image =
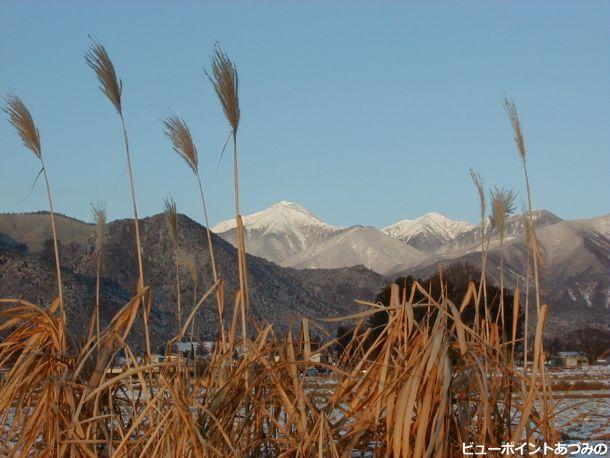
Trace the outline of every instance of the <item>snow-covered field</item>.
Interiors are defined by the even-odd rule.
[[[552,397],[556,419],[556,425],[562,436],[562,441],[566,443],[575,443],[606,444],[610,451],[610,366],[584,366],[573,368],[548,368],[547,376],[553,388]],[[336,378],[322,376],[306,378],[306,389],[313,398],[315,402],[323,404],[324,400],[332,393]],[[337,410],[337,419],[343,415]]]
[[[610,366],[585,366],[574,368],[550,368],[547,373],[548,379],[553,387],[552,396],[557,427],[561,434],[561,442],[566,443],[573,443],[606,444],[610,451]],[[336,376],[305,377],[305,389],[315,403],[320,407],[324,405],[333,392],[338,380]],[[11,425],[14,412],[9,412],[7,420],[0,431],[0,435],[7,433]],[[330,418],[332,424],[336,422],[344,415],[341,409],[335,409]],[[593,456],[585,454],[572,456]],[[610,456],[609,454],[594,456]]]
[[[557,368],[549,369],[549,378],[554,386],[553,397],[557,405],[555,410],[557,417],[557,425],[560,431],[567,435],[570,439],[584,441],[598,440],[603,441],[610,441],[610,366],[585,366],[576,368]]]

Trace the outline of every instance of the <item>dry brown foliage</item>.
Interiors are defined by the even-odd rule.
[[[269,324],[259,328],[256,337],[238,341],[233,333],[224,345],[220,340],[201,371],[172,352],[172,344],[184,335],[202,302],[219,287],[218,282],[203,295],[168,348],[164,361],[148,364],[138,361],[124,341],[138,309],[139,296],[130,301],[104,331],[96,353],[97,342],[89,341],[76,353],[60,344],[66,326],[53,307],[46,311],[17,300],[2,301],[13,305],[4,312],[8,319],[0,330],[12,330],[0,349],[0,367],[10,368],[0,396],[0,410],[9,426],[2,436],[4,447],[25,454],[69,454],[75,456],[281,456],[341,456],[370,451],[380,456],[460,456],[462,442],[494,444],[524,438],[534,441],[556,435],[550,418],[541,415],[541,336],[544,314],[538,324],[533,367],[529,375],[515,369],[495,321],[482,321],[479,333],[460,319],[460,314],[479,300],[474,283],[460,305],[443,298],[435,300],[418,284],[413,284],[428,300],[413,305],[406,296],[399,299],[397,285],[392,294],[388,325],[371,346],[363,320],[378,310],[378,304],[350,318],[360,321],[360,330],[334,364],[324,362],[335,342],[331,341],[311,354],[323,354],[321,362],[306,356],[305,339],[277,336]],[[434,320],[415,321],[412,314],[415,306],[441,311]],[[306,367],[327,368],[331,373],[312,380],[304,374]],[[120,352],[130,358],[118,367],[112,357]],[[513,399],[512,410],[504,401]]]

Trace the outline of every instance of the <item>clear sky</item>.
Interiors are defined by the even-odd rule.
[[[201,220],[196,182],[184,163],[172,151],[161,129],[160,118],[172,113],[186,118],[198,145],[212,224],[232,215],[232,155],[226,154],[215,178],[214,173],[229,127],[205,73],[213,43],[219,41],[239,67],[242,119],[239,133],[242,213],[257,211],[279,200],[297,201],[333,225],[385,225],[435,210],[455,219],[477,220],[478,201],[467,171],[471,166],[481,173],[487,184],[513,187],[524,196],[521,167],[501,103],[504,92],[516,100],[524,125],[535,208],[547,208],[565,218],[591,217],[609,212],[609,166],[610,76],[609,3],[605,1],[475,1],[428,4],[403,2],[130,2],[4,1],[0,2],[0,93],[4,96],[9,88],[19,94],[30,108],[38,125],[57,211],[89,221],[89,203],[105,200],[110,219],[131,216],[129,192],[119,118],[99,90],[94,76],[83,60],[90,34],[105,45],[124,84],[124,110],[132,147],[139,211],[143,216],[161,212],[163,199],[171,192],[180,211]],[[0,119],[0,213],[46,209],[46,195],[41,181],[26,199],[39,168],[3,115]]]

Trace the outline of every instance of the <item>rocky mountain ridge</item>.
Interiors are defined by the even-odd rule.
[[[372,300],[375,294],[385,283],[385,278],[363,267],[332,269],[298,270],[279,266],[256,256],[248,255],[249,288],[251,301],[250,316],[258,322],[271,321],[281,332],[303,317],[321,318],[351,314],[360,309],[355,299]],[[0,241],[0,297],[21,298],[42,306],[49,304],[56,293],[55,275],[48,214],[5,215],[0,215],[0,240],[10,240],[11,244]],[[58,216],[57,221],[64,284],[70,327],[78,337],[85,335],[94,302],[95,282],[94,227],[87,223]],[[151,334],[155,345],[164,342],[176,332],[177,311],[173,247],[164,216],[158,215],[140,220],[145,283],[152,288]],[[102,320],[107,323],[113,315],[135,292],[137,276],[133,221],[128,219],[108,222],[102,262]],[[187,217],[179,214],[180,247],[196,259],[196,285],[188,271],[181,269],[181,288],[183,309],[187,311],[192,307],[195,290],[198,298],[213,282],[204,227]],[[220,274],[225,281],[226,325],[230,324],[235,293],[237,288],[236,253],[235,247],[213,234],[213,244]],[[201,309],[197,317],[197,335],[205,339],[214,339],[218,330],[218,317],[212,297]],[[133,338],[134,345],[141,345],[143,329],[141,323],[136,323]],[[36,241],[33,234],[39,234],[41,241]]]

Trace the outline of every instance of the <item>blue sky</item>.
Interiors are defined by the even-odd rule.
[[[608,39],[609,2],[553,2],[500,1],[423,3],[393,2],[103,2],[57,2],[1,1],[0,14],[0,93],[15,90],[31,109],[41,133],[44,153],[58,211],[89,221],[89,203],[105,200],[110,219],[130,216],[131,208],[119,120],[82,58],[91,35],[105,44],[124,83],[124,108],[132,149],[140,215],[159,213],[164,198],[171,192],[180,211],[201,220],[196,182],[184,163],[173,153],[161,129],[160,118],[173,113],[185,118],[198,145],[212,223],[232,216],[232,161],[227,153],[215,178],[216,163],[229,129],[213,90],[204,75],[213,43],[218,40],[238,65],[242,114],[239,138],[242,213],[257,211],[279,200],[297,201],[332,224],[383,226],[434,210],[456,219],[478,220],[478,201],[467,171],[471,166],[481,173],[487,184],[514,187],[524,197],[521,166],[501,103],[504,92],[516,100],[524,125],[535,207],[547,208],[565,218],[591,217],[608,212],[610,43]],[[41,181],[26,198],[39,167],[3,116],[0,120],[0,212],[46,209],[46,195]]]

